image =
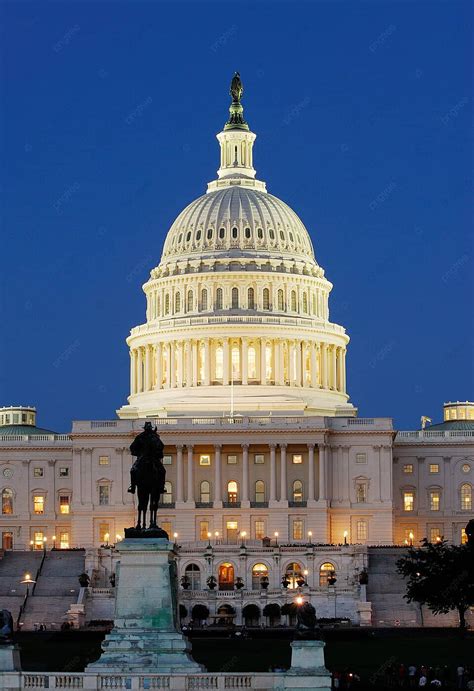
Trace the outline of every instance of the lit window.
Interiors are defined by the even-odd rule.
[[[468,537],[466,533],[465,528],[461,528],[461,544],[467,544],[468,540]]]
[[[365,453],[357,453],[356,456],[356,463],[363,464],[367,463],[367,454]]]
[[[411,492],[404,492],[403,495],[403,499],[404,511],[409,512],[414,510],[414,492],[410,491]]]
[[[367,500],[367,486],[365,482],[358,482],[356,485],[356,502],[359,503],[365,503]]]
[[[59,534],[60,544],[60,548],[63,549],[69,549],[69,533],[67,532],[60,532]]]
[[[460,491],[461,499],[461,510],[472,510],[472,488],[470,484],[464,483],[461,487]]]
[[[109,456],[99,456],[99,465],[105,466],[103,465],[109,465]]]
[[[13,492],[10,488],[5,488],[2,492],[2,515],[13,515]]]
[[[60,467],[59,470],[59,477],[69,477],[69,467]]]
[[[294,540],[299,540],[303,539],[303,521],[301,520],[294,520],[293,523],[293,532],[292,530]]]
[[[258,480],[255,484],[255,502],[257,503],[261,503],[265,502],[265,484],[262,480]]]
[[[252,568],[252,589],[256,590],[260,589],[261,583],[261,577],[268,577],[268,569],[266,565],[261,563],[257,563]]]
[[[441,540],[441,532],[439,528],[438,527],[430,528],[430,542],[433,543],[437,542]]]
[[[439,511],[440,507],[440,492],[436,490],[434,491],[430,491],[429,496],[430,510],[433,511]]]
[[[33,499],[34,511],[35,514],[43,514],[44,512],[44,496],[42,495],[35,495]]]
[[[200,484],[200,502],[205,504],[210,503],[210,483],[207,481],[202,481]]]
[[[239,306],[239,293],[238,288],[234,287],[231,292],[231,303],[232,309],[237,309]]]
[[[288,565],[286,569],[285,574],[289,581],[289,589],[295,589],[298,587],[297,580],[301,578],[302,574],[302,569],[300,563],[293,562]]]
[[[166,480],[164,487],[165,491],[163,494],[161,498],[161,502],[164,504],[169,504],[173,503],[172,484],[171,482],[167,481]]]
[[[227,455],[227,464],[237,464],[237,456],[235,455]]]
[[[238,486],[236,481],[229,481],[227,487],[227,495],[228,499],[227,499],[229,503],[237,503],[238,499]]]
[[[466,463],[462,465],[462,472],[465,473],[469,473],[471,469],[470,465]]]
[[[108,505],[109,503],[110,492],[109,491],[109,485],[99,485],[99,505]]]
[[[293,483],[293,491],[292,495],[293,497],[293,501],[299,503],[303,501],[303,485],[301,481],[296,479]]]
[[[70,512],[70,497],[67,495],[60,495],[59,499],[60,509],[60,513],[63,514],[69,514]]]
[[[319,585],[322,586],[331,585],[330,581],[336,576],[335,566],[331,563],[327,562],[322,564],[319,571]]]
[[[263,309],[265,310],[269,310],[270,308],[270,293],[268,288],[264,288],[263,293]]]
[[[429,467],[429,472],[430,474],[434,474],[439,473],[439,464],[430,464]]]
[[[199,566],[193,563],[187,565],[185,569],[185,574],[188,580],[191,590],[200,590],[201,586],[201,576]]]
[[[302,455],[300,454],[293,454],[292,459],[293,464],[301,464],[303,461]]]
[[[201,520],[199,524],[199,530],[200,540],[207,540],[209,531],[209,521],[205,521]]]
[[[172,465],[172,455],[164,455],[162,461],[163,465]]]
[[[39,478],[43,477],[44,473],[44,472],[43,468],[37,467],[35,467],[34,470],[33,474],[35,478]]]
[[[227,521],[226,524],[226,528],[227,538],[231,540],[237,538],[238,532],[238,522],[236,521]]]
[[[160,526],[170,537],[172,534],[172,525],[171,521],[165,519],[161,521]]]
[[[265,522],[262,520],[256,520],[254,529],[255,535],[255,539],[263,539],[265,536]]]
[[[210,466],[211,464],[210,455],[205,454],[201,454],[199,458],[200,467],[201,466]]]
[[[357,540],[360,541],[365,541],[367,538],[367,521],[362,519],[357,521],[356,528]]]
[[[109,523],[99,523],[99,539],[101,543],[103,543],[108,542],[110,535],[110,528]]]
[[[34,544],[34,548],[37,549],[42,549],[44,546],[44,535],[43,531],[35,531],[33,535]]]
[[[414,539],[414,536],[415,532],[413,528],[405,528],[404,531],[405,543],[408,544],[412,544]]]
[[[264,454],[255,454],[254,457],[254,464],[264,464],[265,460]]]
[[[403,467],[403,473],[408,474],[412,474],[413,472],[413,464],[405,464]]]

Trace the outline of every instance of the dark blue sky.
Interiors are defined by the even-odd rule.
[[[439,420],[444,400],[473,398],[473,282],[471,134],[472,100],[471,39],[472,21],[469,2],[221,2],[97,2],[5,3],[1,5],[1,129],[2,239],[0,404],[36,404],[41,425],[66,432],[72,419],[111,418],[127,398],[130,360],[125,342],[130,328],[144,321],[144,296],[140,287],[160,258],[166,230],[182,208],[204,191],[219,165],[216,135],[227,118],[229,81],[236,68],[243,75],[245,116],[258,137],[254,150],[258,177],[299,213],[312,237],[318,260],[333,283],[330,318],[346,327],[351,337],[348,360],[348,391],[361,416],[393,416],[399,428],[417,428],[421,413]]]

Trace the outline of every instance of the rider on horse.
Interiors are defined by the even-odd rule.
[[[145,460],[154,462],[155,470],[161,481],[162,488],[161,495],[164,491],[165,471],[161,461],[163,454],[164,446],[157,432],[157,428],[153,428],[151,422],[147,421],[144,426],[144,431],[135,438],[130,447],[131,454],[137,457],[131,468],[130,472],[131,484],[128,491],[133,494],[136,492],[137,478],[140,466]]]

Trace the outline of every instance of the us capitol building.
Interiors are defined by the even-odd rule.
[[[159,509],[160,523],[179,545],[180,575],[189,579],[182,596],[192,605],[211,596],[205,582],[213,574],[227,602],[238,597],[235,581],[244,582],[242,609],[263,586],[282,605],[286,592],[304,581],[320,616],[332,616],[328,579],[333,571],[340,591],[340,611],[361,624],[370,622],[370,606],[361,592],[358,575],[368,567],[368,546],[411,544],[426,536],[433,541],[442,536],[459,544],[472,511],[474,476],[474,403],[445,403],[443,422],[415,431],[394,431],[391,418],[359,418],[346,390],[346,355],[349,339],[344,327],[330,321],[329,300],[332,285],[316,260],[309,232],[289,205],[267,192],[266,183],[257,179],[253,163],[255,136],[244,119],[240,91],[233,95],[229,119],[218,136],[220,163],[216,179],[208,183],[206,192],[182,210],[168,232],[160,261],[143,287],[147,302],[145,322],[133,328],[127,340],[130,351],[130,396],[112,420],[73,421],[71,434],[59,434],[37,427],[35,407],[11,406],[0,409],[0,474],[2,498],[1,531],[3,550],[86,547],[90,563],[100,570],[104,555],[134,521],[134,497],[129,493],[130,443],[148,418],[156,425],[165,445],[166,491]],[[280,586],[286,574],[288,589]]]

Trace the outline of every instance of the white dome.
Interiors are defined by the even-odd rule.
[[[215,191],[211,191],[195,200],[182,211],[172,225],[165,241],[161,263],[187,256],[199,255],[202,259],[208,254],[216,258],[220,256],[244,257],[269,256],[273,258],[292,259],[298,258],[315,265],[314,252],[308,232],[297,214],[285,203],[269,193],[252,188],[233,185]]]

